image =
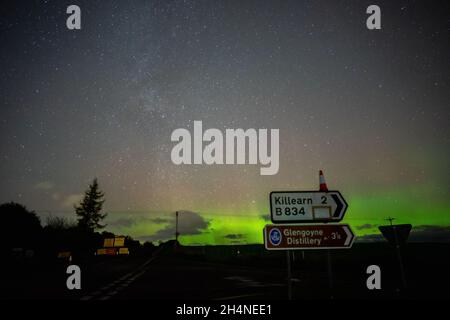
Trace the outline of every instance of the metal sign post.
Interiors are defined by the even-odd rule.
[[[330,298],[332,299],[334,298],[333,293],[333,280],[332,267],[331,252],[328,248],[327,253],[328,273],[329,286],[330,294]]]
[[[287,278],[288,296],[288,300],[292,300],[292,279],[291,266],[291,262],[290,251],[288,250],[286,251],[287,263]]]
[[[411,224],[403,224],[393,225],[394,218],[390,217],[386,219],[390,222],[390,226],[379,226],[379,229],[383,235],[390,244],[394,246],[396,253],[395,253],[398,261],[401,280],[401,287],[406,290],[407,286],[407,283],[402,256],[401,255],[401,246],[405,244],[411,230],[412,226]]]
[[[401,255],[400,246],[398,239],[396,228],[394,225],[393,227],[395,239],[395,244],[397,256],[399,264],[401,277],[402,285],[403,289],[406,289],[407,287],[406,278],[405,274],[404,267]]]

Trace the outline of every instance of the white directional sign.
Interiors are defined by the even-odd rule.
[[[278,191],[270,193],[271,219],[275,223],[280,223],[291,222],[304,223],[316,221],[331,222],[337,222],[343,219],[346,210],[348,205],[339,191]]]

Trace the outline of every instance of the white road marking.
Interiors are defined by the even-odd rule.
[[[262,295],[261,293],[256,293],[254,294],[248,294],[235,296],[225,297],[213,299],[211,299],[217,301],[228,300],[232,300],[240,298],[251,297]]]
[[[130,272],[122,277],[94,292],[80,298],[80,300],[88,300],[94,298],[94,297],[101,300],[106,300],[117,294],[119,291],[124,289],[139,277],[143,275],[147,270],[147,266],[155,259],[157,251],[155,254],[143,264],[137,268],[132,272]],[[111,289],[111,291],[107,292],[101,297],[99,297],[103,292],[108,290]]]

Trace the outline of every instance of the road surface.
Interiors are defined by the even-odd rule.
[[[136,299],[206,299],[210,300],[247,299],[284,299],[286,295],[285,275],[282,269],[274,270],[259,270],[253,267],[240,267],[185,259],[174,256],[157,256],[149,259],[146,263],[109,284],[82,297],[81,300]]]

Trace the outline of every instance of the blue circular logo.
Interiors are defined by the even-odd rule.
[[[274,228],[270,230],[269,235],[269,240],[272,245],[277,246],[281,243],[282,237],[282,235],[279,229],[278,228]]]

